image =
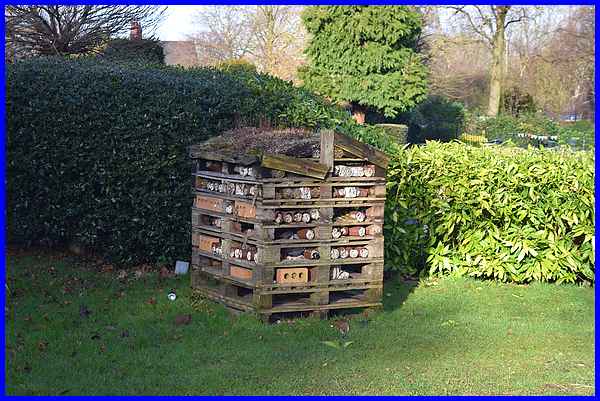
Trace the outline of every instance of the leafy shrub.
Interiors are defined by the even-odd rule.
[[[522,114],[528,114],[535,113],[535,104],[532,96],[517,87],[511,87],[502,93],[501,106],[502,112],[514,116],[518,116]]]
[[[464,108],[461,103],[451,101],[445,98],[438,96],[432,96],[416,107],[410,113],[408,138],[411,143],[422,143],[428,140],[437,140],[445,142],[458,138],[463,129],[465,117],[465,113]]]
[[[480,135],[481,136],[465,134],[461,134],[459,138],[461,142],[467,143],[475,146],[479,146],[487,141],[487,137]]]
[[[15,63],[7,69],[7,224],[9,240],[14,243],[42,242],[60,244],[75,239],[117,264],[127,265],[167,258],[188,258],[190,246],[190,167],[186,147],[232,127],[237,119],[252,121],[259,115],[282,126],[333,127],[383,148],[393,146],[380,128],[358,126],[341,110],[330,105],[326,101],[276,78],[256,73],[232,74],[208,67],[189,70],[170,67],[147,67],[89,59],[68,60],[53,58],[37,58]]]
[[[100,54],[100,56],[109,61],[118,62],[149,64],[164,64],[164,55],[163,48],[158,40],[150,39],[133,40],[125,39],[114,39],[108,42],[106,46]]]
[[[408,126],[401,124],[395,124],[385,123],[383,124],[377,124],[376,126],[383,128],[392,138],[397,144],[403,145],[407,143]]]
[[[8,220],[10,239],[16,242],[41,241],[60,243],[76,238],[84,244],[103,252],[111,260],[124,263],[157,259],[160,255],[181,256],[186,254],[185,246],[189,241],[190,174],[185,147],[231,127],[234,113],[240,108],[240,100],[248,95],[248,91],[226,75],[212,70],[206,70],[202,79],[187,77],[177,70],[138,68],[90,60],[33,59],[17,63],[8,70],[7,129]]]
[[[217,67],[219,69],[228,72],[234,73],[238,72],[255,73],[258,71],[255,65],[248,61],[243,59],[232,59],[225,61],[221,62]]]
[[[569,145],[577,149],[594,149],[595,139],[595,130],[593,122],[586,120],[583,120],[572,123],[566,123],[560,126],[559,143],[565,145]]]
[[[592,123],[568,124],[561,125],[545,115],[528,113],[515,116],[502,114],[494,118],[475,114],[468,115],[466,133],[472,135],[484,135],[490,140],[499,139],[504,141],[509,140],[521,146],[544,144],[542,142],[526,138],[529,137],[556,137],[561,145],[570,145],[577,149],[594,149],[594,129]]]
[[[388,189],[385,232],[386,240],[386,265],[408,274],[442,274],[453,272],[471,276],[523,283],[535,280],[563,282],[594,281],[594,255],[592,243],[594,232],[594,158],[593,153],[500,147],[494,148],[479,148],[456,143],[429,142],[424,146],[405,148],[394,156],[388,170]]]

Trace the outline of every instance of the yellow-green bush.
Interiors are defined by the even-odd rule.
[[[482,135],[478,135],[468,134],[463,133],[459,138],[460,141],[467,143],[476,145],[480,145],[486,142],[487,138],[486,137]]]
[[[594,155],[590,152],[558,151],[509,147],[480,148],[454,143],[429,142],[424,146],[407,148],[394,155],[388,171],[388,191],[386,223],[386,267],[410,274],[444,274],[452,272],[471,276],[517,282],[542,281],[571,282],[594,281],[594,256],[592,244],[594,231]]]

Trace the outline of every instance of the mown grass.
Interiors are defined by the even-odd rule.
[[[588,287],[542,284],[518,286],[456,278],[423,281],[416,286],[391,280],[386,283],[384,311],[369,316],[357,315],[350,320],[350,333],[343,341],[353,343],[337,349],[322,342],[342,340],[329,321],[309,319],[266,325],[247,315],[233,317],[221,307],[210,302],[190,303],[189,276],[159,282],[157,273],[119,279],[116,272],[105,272],[61,253],[13,252],[7,254],[8,313],[6,318],[7,394],[72,395],[103,395],[176,394],[180,395],[271,394],[372,394],[376,395],[475,394],[571,394],[590,395],[594,393],[594,290]],[[174,326],[175,316],[192,313],[190,325]],[[166,294],[174,288],[179,296],[175,302],[168,301]]]

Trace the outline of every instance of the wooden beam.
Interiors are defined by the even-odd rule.
[[[230,152],[226,152],[215,150],[214,151],[206,149],[206,145],[193,145],[189,147],[189,154],[192,159],[198,159],[196,158],[215,161],[222,161],[230,163],[239,164],[246,166],[256,163],[260,160],[257,156],[245,154],[238,155]]]
[[[334,161],[334,130],[322,130],[320,133],[320,163],[324,165],[328,166],[329,171],[333,171]]]
[[[361,142],[344,134],[336,132],[334,137],[334,141],[335,146],[360,158],[364,158],[376,165],[385,169],[388,165],[390,157],[383,152],[378,150],[371,146]]]
[[[263,155],[262,160],[262,166],[268,168],[286,171],[315,178],[324,179],[329,169],[326,165],[308,160],[281,155]]]

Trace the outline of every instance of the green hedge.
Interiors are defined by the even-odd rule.
[[[456,139],[459,137],[464,127],[465,117],[465,111],[462,104],[440,96],[431,96],[410,111],[408,119],[409,130],[408,133],[408,139],[410,143],[423,143],[428,140],[435,140],[446,142]]]
[[[105,47],[98,56],[113,62],[139,63],[144,64],[164,64],[164,53],[163,48],[159,41],[154,39],[128,40],[130,39],[114,39],[108,42]]]
[[[231,126],[234,114],[240,107],[240,100],[250,93],[226,75],[206,70],[202,79],[187,77],[177,70],[139,69],[91,60],[31,59],[9,67],[7,75],[7,146],[8,240],[16,243],[43,242],[58,244],[75,239],[107,256],[112,261],[124,264],[155,260],[161,256],[186,257],[185,245],[189,242],[190,171],[185,148]]]
[[[188,259],[190,246],[190,167],[186,147],[230,128],[238,120],[256,123],[261,119],[283,126],[333,127],[382,147],[393,148],[382,130],[370,127],[359,127],[343,111],[288,83],[262,74],[234,74],[208,68],[188,70],[169,67],[146,67],[106,62],[96,59],[67,60],[55,58],[37,58],[15,63],[7,68],[7,237],[10,242],[24,244],[37,243],[62,244],[75,239],[115,263],[123,265],[177,258]]]
[[[407,274],[445,274],[452,272],[471,276],[523,283],[534,280],[564,282],[594,281],[594,256],[592,242],[594,231],[594,158],[593,153],[500,147],[494,148],[476,148],[457,143],[428,142],[425,146],[406,148],[395,155],[388,171],[388,190],[385,233],[386,237],[386,265]]]

